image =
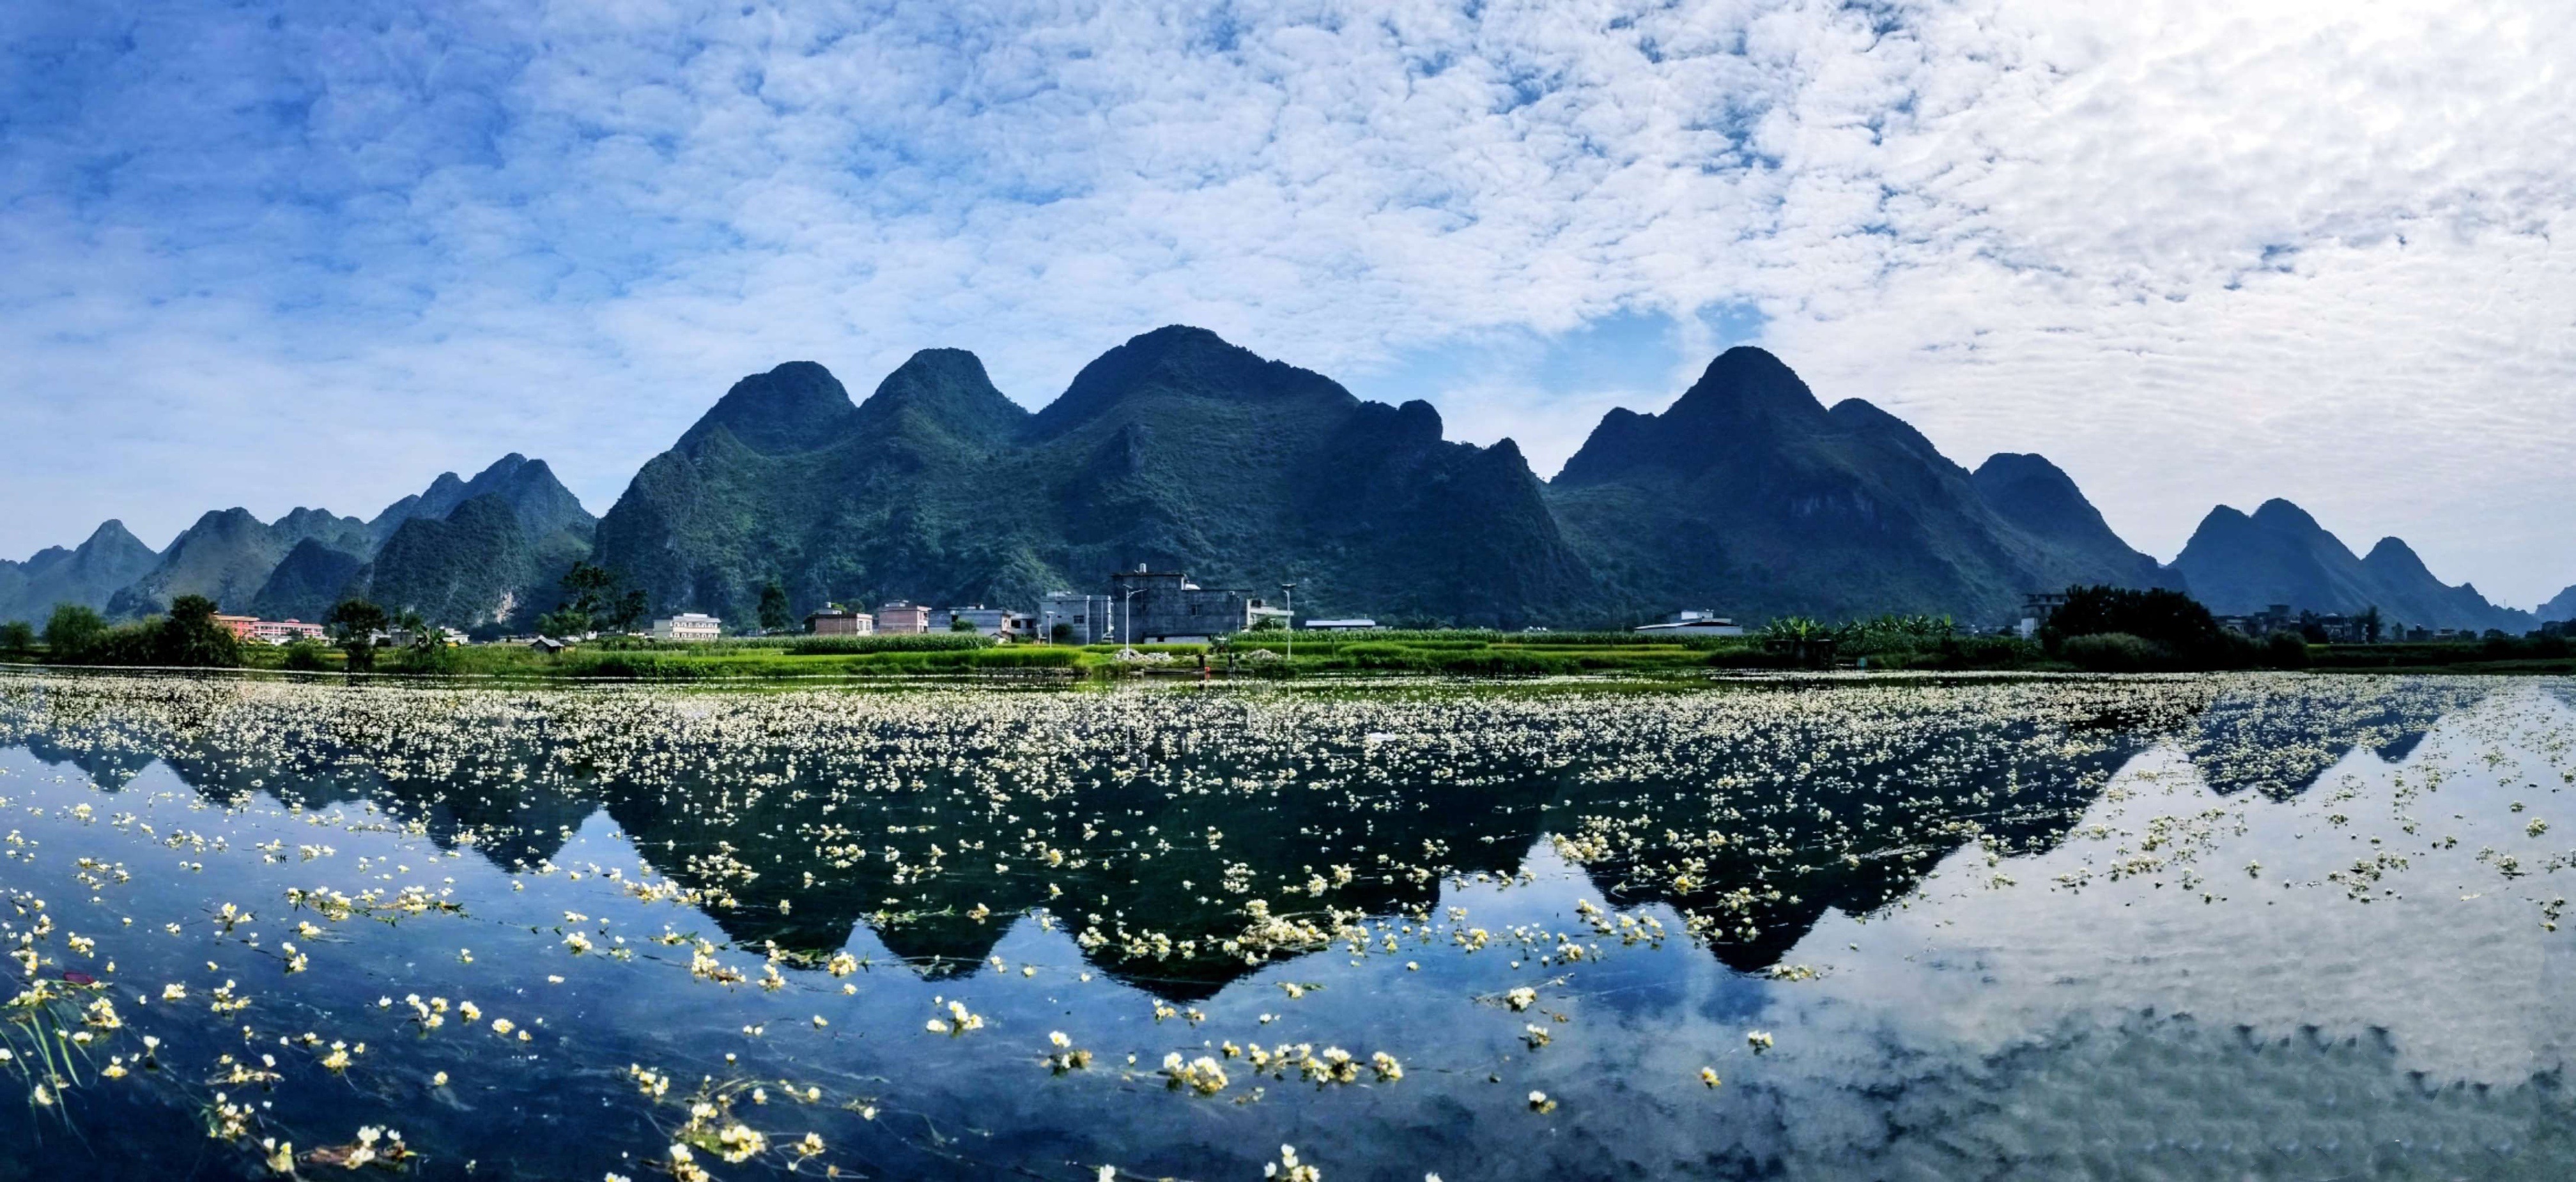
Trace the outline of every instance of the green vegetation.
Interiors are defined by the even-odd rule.
[[[758,606],[758,618],[762,629],[766,632],[778,632],[787,628],[792,620],[788,596],[783,585],[773,578],[762,586]]]
[[[65,603],[54,606],[44,632],[44,641],[49,654],[59,660],[93,649],[109,631],[106,621],[98,611],[79,604]]]
[[[387,618],[382,609],[365,599],[347,599],[334,606],[322,621],[346,655],[347,667],[355,672],[374,668],[375,634],[385,629]]]
[[[0,651],[21,654],[31,651],[37,643],[37,633],[33,626],[23,621],[10,621],[0,624]]]
[[[96,611],[72,603],[57,606],[45,630],[45,657],[53,664],[151,666],[183,668],[229,668],[242,666],[241,647],[231,630],[215,620],[216,603],[201,595],[181,595],[174,600],[169,614],[110,628]]]
[[[575,636],[592,632],[624,632],[634,629],[647,612],[646,596],[640,589],[621,589],[621,580],[607,568],[585,561],[576,561],[558,582],[564,605],[538,619],[538,631],[548,636]]]
[[[2092,586],[2069,588],[2067,602],[2054,613],[2042,631],[2042,641],[2052,656],[2089,671],[2114,672],[2245,669],[2274,665],[2305,665],[2303,655],[2259,645],[2242,635],[2222,627],[2204,605],[2179,592]]]
[[[56,611],[43,633],[43,658],[58,663],[228,667],[305,672],[341,670],[429,676],[706,682],[979,675],[1084,680],[1135,678],[1252,678],[1412,676],[1498,678],[1593,675],[1696,680],[1724,671],[1776,670],[2130,672],[2244,669],[2576,673],[2576,645],[2553,635],[2433,644],[2311,645],[2292,633],[2254,641],[2219,627],[2199,604],[2173,592],[2077,587],[2038,643],[2009,636],[1963,634],[1946,616],[1886,615],[1835,623],[1791,616],[1747,637],[1666,632],[1392,629],[1352,632],[1250,631],[1209,644],[1120,645],[1010,644],[971,631],[915,635],[751,636],[689,643],[618,634],[553,655],[514,645],[451,646],[414,611],[393,620],[367,600],[346,600],[328,613],[339,654],[316,644],[237,646],[203,597],[181,597],[170,617],[112,629],[92,610],[69,604]],[[594,567],[565,588],[573,600],[607,604],[616,582]],[[34,654],[38,637],[24,628],[0,631],[0,650]],[[400,649],[379,652],[370,638],[392,625],[412,635]]]

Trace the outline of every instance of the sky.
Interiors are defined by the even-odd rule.
[[[596,513],[738,377],[796,358],[823,362],[860,396],[917,348],[972,348],[1015,400],[1043,406],[1090,357],[1160,324],[1194,323],[1382,400],[1429,399],[1459,440],[1511,439],[1549,476],[1611,406],[1659,410],[1729,344],[1771,348],[1829,401],[1863,396],[1904,416],[1966,466],[1995,451],[2040,451],[2066,468],[2132,545],[2169,559],[2212,505],[2293,499],[2357,549],[2398,534],[2441,575],[2526,607],[2576,581],[2569,472],[2576,455],[2576,5],[2518,0],[2064,0],[1364,3],[802,3],[15,0],[0,14],[0,557],[77,541],[112,516],[158,547],[207,508],[321,506],[366,517],[448,468],[470,473],[510,450],[546,459]]]

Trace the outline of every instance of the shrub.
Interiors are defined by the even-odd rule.
[[[2311,664],[2311,655],[2307,641],[2300,635],[2289,633],[2273,633],[2264,644],[2264,662],[2274,668],[2287,669],[2304,669]]]
[[[105,639],[110,629],[98,612],[83,605],[64,603],[54,606],[44,630],[44,640],[51,659],[64,662],[78,662],[87,659],[91,650]]]
[[[215,620],[217,604],[204,596],[186,595],[173,600],[170,615],[160,623],[153,643],[155,663],[169,666],[219,668],[238,667],[242,664],[238,639],[230,629]]]
[[[2074,636],[2062,642],[2059,651],[2060,657],[2082,669],[2095,672],[2136,672],[2168,667],[2173,659],[2171,651],[2154,642],[2133,634],[2110,632]]]
[[[935,652],[991,648],[997,641],[979,633],[951,633],[934,634],[897,634],[854,636],[822,636],[801,638],[790,643],[786,650],[789,654],[802,656],[858,653]]]
[[[2118,634],[2144,641],[2164,653],[2164,668],[2238,668],[2253,664],[2258,654],[2252,642],[2221,627],[2206,607],[2182,593],[2163,589],[2147,590],[2095,586],[2070,588],[2067,602],[2052,615],[2042,635],[2048,649],[2081,666],[2063,647],[2087,636]]]

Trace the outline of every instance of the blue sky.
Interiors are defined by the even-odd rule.
[[[2576,580],[2564,519],[2576,413],[2576,9],[2499,0],[2072,5],[2050,2],[1024,4],[336,3],[126,4],[21,0],[0,19],[0,416],[19,436],[0,478],[0,555],[75,540],[112,515],[157,546],[204,509],[241,503],[268,517],[303,503],[366,516],[444,469],[473,470],[512,449],[548,459],[596,511],[736,377],[795,357],[823,361],[859,392],[918,347],[973,348],[1013,398],[1042,405],[1089,356],[1157,324],[1194,322],[1382,399],[1429,398],[1459,439],[1514,438],[1546,476],[1610,405],[1659,409],[1725,344],[1765,344],[1831,399],[1862,395],[1904,414],[1963,464],[1997,450],[2040,450],[2068,468],[2130,541],[2168,558],[2211,504],[2293,498],[2356,546],[2401,534],[2442,574],[2525,606]]]

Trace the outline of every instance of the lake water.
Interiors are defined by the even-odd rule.
[[[1883,1178],[2570,1178],[2576,1167],[2564,1068],[2576,1036],[2576,934],[2559,930],[2576,813],[2576,684],[2536,680],[2243,677],[1638,689],[1586,686],[753,693],[440,689],[0,674],[0,934],[11,949],[0,1176],[171,1178],[386,1170],[437,1178],[945,1177],[1262,1179]]]

